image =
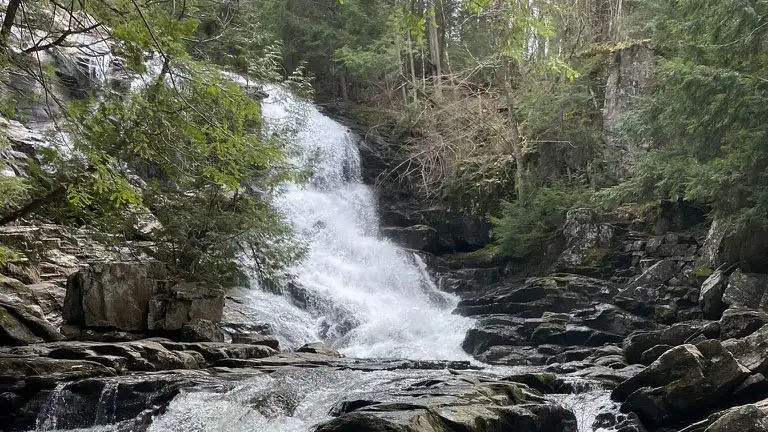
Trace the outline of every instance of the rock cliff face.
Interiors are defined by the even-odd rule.
[[[647,143],[631,142],[621,137],[619,126],[624,117],[645,92],[649,89],[651,81],[651,70],[653,63],[653,52],[647,45],[638,44],[615,51],[613,62],[609,69],[609,74],[605,90],[605,97],[603,111],[603,135],[607,148],[606,153],[606,161],[614,178],[623,178],[637,161],[642,154],[648,150]]]
[[[110,263],[95,263],[73,275],[68,281],[64,307],[64,318],[67,323],[92,328],[110,328],[131,332],[172,331],[179,330],[193,320],[207,320],[218,323],[221,319],[224,305],[224,292],[222,288],[199,283],[177,283],[169,280],[169,276],[161,264],[157,262],[141,263],[114,262]]]

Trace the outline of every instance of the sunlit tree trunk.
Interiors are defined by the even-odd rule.
[[[410,28],[407,31],[407,42],[408,54],[410,66],[411,84],[413,88],[412,96],[414,104],[417,101],[417,94],[416,90],[418,85],[416,76],[414,55],[413,44]]]

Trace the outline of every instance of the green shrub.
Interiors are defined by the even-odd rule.
[[[555,234],[564,222],[567,210],[588,203],[591,193],[588,188],[580,185],[570,185],[559,183],[548,187],[543,187],[535,191],[529,198],[525,199],[502,203],[501,218],[490,218],[495,227],[495,237],[496,241],[505,253],[511,256],[521,257],[540,247]]]

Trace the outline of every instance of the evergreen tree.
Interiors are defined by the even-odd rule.
[[[763,120],[768,112],[768,59],[766,55],[768,4],[762,1],[750,0],[736,4],[728,2],[706,1],[701,2],[654,0],[641,11],[654,17],[646,27],[660,56],[654,71],[654,88],[638,109],[625,120],[624,131],[630,139],[646,143],[653,148],[645,160],[635,168],[633,176],[626,182],[601,194],[608,202],[658,198],[687,199],[711,205],[715,216],[730,220],[733,228],[744,229],[755,226],[768,226],[768,126]]]
[[[236,84],[208,60],[215,60],[261,79],[278,78],[274,66],[260,56],[260,39],[254,36],[254,46],[238,47],[233,58],[207,55],[205,51],[190,49],[191,41],[204,35],[215,40],[232,36],[229,28],[200,30],[199,23],[211,21],[212,2],[141,2],[129,1],[77,3],[62,12],[61,5],[43,4],[71,17],[69,27],[50,35],[31,47],[7,54],[10,66],[32,61],[33,52],[67,44],[67,37],[96,29],[104,34],[114,53],[126,61],[129,73],[143,77],[143,85],[134,85],[130,91],[102,87],[63,106],[63,127],[70,153],[44,152],[27,167],[30,174],[17,194],[7,194],[0,203],[0,219],[4,224],[35,213],[66,224],[83,224],[130,240],[140,219],[151,216],[161,224],[149,237],[156,245],[153,253],[177,271],[199,278],[230,280],[239,275],[238,257],[246,255],[264,281],[274,281],[284,266],[301,256],[302,246],[293,241],[290,228],[270,203],[279,184],[287,180],[300,180],[300,173],[287,162],[285,143],[280,137],[264,138],[258,98]],[[40,21],[31,24],[27,16],[22,25],[43,29],[52,28],[56,14],[36,13]],[[56,78],[44,70],[33,77],[44,84]],[[158,70],[150,71],[145,60],[149,53],[158,60]],[[15,185],[20,180],[0,175],[0,185]]]

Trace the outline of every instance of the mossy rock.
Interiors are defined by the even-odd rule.
[[[672,324],[676,322],[677,318],[677,307],[673,306],[661,305],[657,305],[654,310],[654,321],[659,323],[666,324]]]
[[[586,251],[584,263],[586,266],[599,268],[605,264],[606,258],[611,254],[611,249],[607,248],[594,247],[596,248],[591,248]]]

